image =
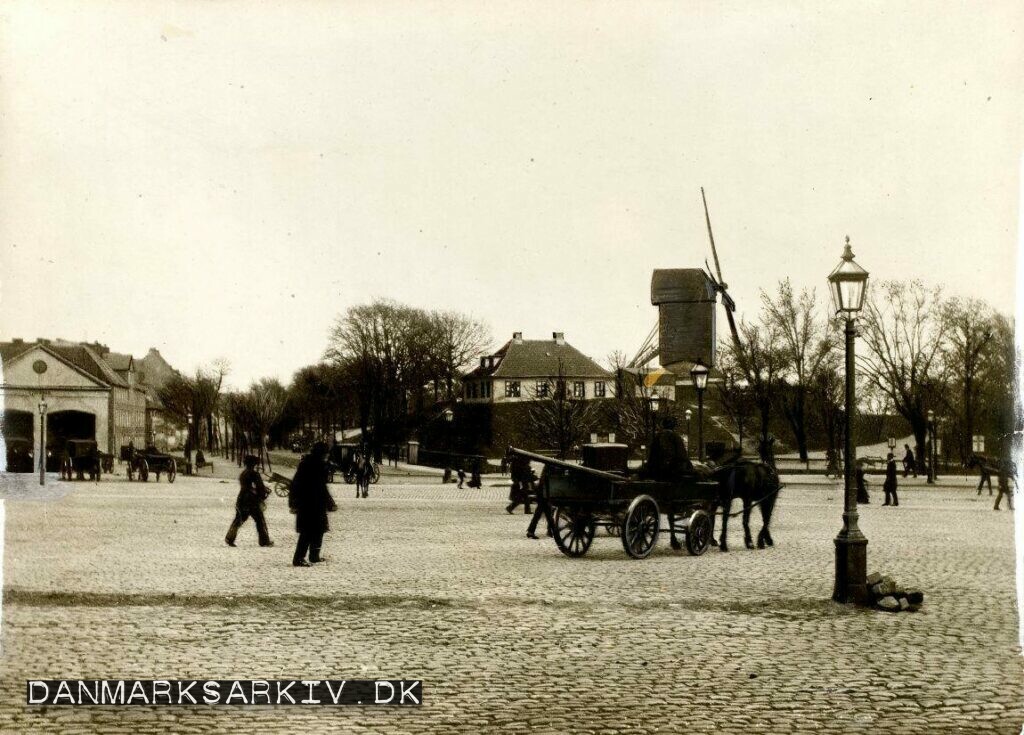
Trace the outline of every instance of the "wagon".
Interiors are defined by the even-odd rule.
[[[150,472],[155,472],[157,481],[159,481],[161,473],[166,473],[168,482],[174,483],[177,473],[177,462],[175,457],[158,451],[151,447],[142,452],[136,451],[130,452],[127,464],[127,472],[129,481],[133,481],[137,478],[144,483],[148,481]]]
[[[272,472],[269,480],[276,495],[280,497],[287,497],[289,494],[291,483],[291,479],[276,472]]]
[[[545,466],[537,491],[550,505],[554,521],[553,536],[558,549],[568,557],[582,557],[589,549],[599,526],[620,537],[625,553],[636,559],[645,558],[651,554],[663,529],[669,533],[673,550],[685,547],[691,555],[702,555],[711,543],[712,523],[710,511],[718,495],[718,483],[695,472],[670,483],[630,477],[625,470],[616,472],[573,464],[513,448],[510,452]],[[668,521],[662,526],[663,513]]]
[[[7,472],[30,473],[34,471],[34,454],[33,443],[31,439],[20,437],[11,437],[6,439],[6,448]]]
[[[91,481],[99,481],[101,473],[101,459],[96,442],[91,440],[67,440],[61,455],[60,466],[60,478],[66,480],[83,480],[87,472]]]

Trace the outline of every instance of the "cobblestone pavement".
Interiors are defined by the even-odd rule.
[[[7,732],[481,732],[617,733],[622,732],[1019,732],[1024,721],[1024,699],[1014,586],[1013,518],[967,487],[902,487],[900,508],[863,507],[870,567],[926,591],[922,612],[893,615],[831,604],[834,536],[840,523],[840,492],[834,484],[787,485],[772,526],[777,547],[763,551],[744,550],[739,522],[731,528],[732,551],[695,558],[669,550],[666,539],[647,561],[629,560],[615,537],[599,536],[585,559],[566,559],[549,540],[527,541],[524,516],[503,513],[503,489],[462,490],[431,485],[377,485],[367,500],[356,500],[351,486],[333,487],[340,506],[324,545],[329,563],[304,570],[289,566],[295,535],[283,499],[272,496],[268,516],[276,547],[258,548],[253,526],[243,527],[237,549],[223,545],[236,487],[228,480],[191,478],[142,485],[114,477],[96,485],[83,482],[50,503],[7,498],[0,731]],[[23,704],[26,678],[422,678],[427,703],[420,709],[180,708],[27,709]]]

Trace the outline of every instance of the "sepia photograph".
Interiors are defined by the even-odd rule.
[[[1022,438],[1019,257],[1024,241],[1024,6],[1017,2],[597,1],[232,0],[0,0],[0,733],[795,733],[1015,733],[1024,729]]]

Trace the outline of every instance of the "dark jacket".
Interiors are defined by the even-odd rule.
[[[647,478],[662,481],[675,481],[681,474],[693,473],[693,465],[689,458],[685,444],[681,436],[672,430],[662,430],[656,436],[649,451],[644,473]]]
[[[897,464],[895,458],[894,458],[887,461],[883,488],[890,492],[895,491],[897,487]]]
[[[260,507],[263,502],[270,494],[258,472],[254,469],[246,468],[239,476],[240,489],[236,501],[236,508],[240,510],[251,510]]]
[[[336,508],[327,486],[327,463],[311,455],[305,455],[300,462],[291,483],[289,495],[289,507],[296,516],[296,530],[300,533],[321,533],[329,530],[328,513]]]

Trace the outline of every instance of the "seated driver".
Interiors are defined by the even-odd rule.
[[[676,425],[676,419],[672,416],[666,416],[662,422],[662,428],[656,435],[649,450],[643,473],[645,478],[660,481],[672,481],[677,479],[682,475],[694,473],[694,469],[689,457],[686,446],[681,436],[675,431]]]

